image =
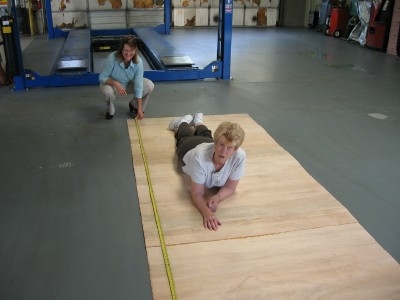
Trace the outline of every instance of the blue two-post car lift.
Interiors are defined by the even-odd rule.
[[[145,70],[144,76],[155,82],[162,81],[196,80],[210,78],[226,80],[230,79],[231,48],[232,32],[232,22],[233,0],[219,0],[219,14],[217,48],[217,59],[213,61],[203,68],[169,68],[159,64],[157,69]],[[14,77],[14,89],[15,91],[38,87],[76,86],[87,85],[94,85],[98,84],[98,73],[87,72],[83,74],[70,74],[66,75],[54,74],[46,76],[39,74],[32,70],[24,69],[23,65],[22,54],[18,30],[14,30],[18,63],[19,69],[19,74]],[[171,0],[166,0],[164,3],[164,23],[154,28],[147,28],[147,30],[151,30],[158,34],[162,40],[162,35],[170,34],[171,14]],[[50,0],[45,0],[45,5],[48,28],[48,38],[53,39],[61,37],[66,39],[69,33],[53,26],[51,6]],[[139,36],[136,32],[134,28],[129,29],[105,30],[90,30],[91,37],[117,35],[132,35]],[[159,60],[151,49],[146,48],[147,55],[150,59]],[[14,0],[12,6],[13,15],[16,16]]]

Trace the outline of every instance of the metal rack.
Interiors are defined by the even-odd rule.
[[[144,76],[155,82],[162,81],[196,80],[210,78],[230,80],[231,51],[233,0],[220,0],[219,11],[218,29],[217,50],[217,58],[213,61],[203,68],[194,67],[188,68],[178,68],[165,66],[157,69],[145,70]],[[13,90],[17,91],[37,87],[73,86],[84,85],[98,85],[98,73],[92,73],[90,70],[85,73],[63,75],[57,74],[47,75],[49,76],[39,74],[33,70],[25,69],[23,65],[22,54],[18,30],[14,30],[19,70],[18,74],[14,77],[14,86]],[[123,28],[119,29],[114,29],[90,30],[90,37],[102,36],[125,35],[134,35],[139,37],[142,41],[144,45],[141,50],[146,52],[146,57],[153,59],[161,60],[157,56],[157,52],[146,45],[146,36],[140,36],[140,32],[134,28]],[[170,34],[171,14],[171,0],[164,1],[164,23],[157,26],[151,29],[153,35],[158,35],[159,40],[162,41],[164,35]],[[63,38],[67,39],[70,31],[65,31],[53,26],[51,6],[51,0],[45,0],[45,7],[49,39]],[[15,4],[12,0],[12,14],[15,15]]]

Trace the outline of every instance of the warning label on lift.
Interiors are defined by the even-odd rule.
[[[225,5],[225,12],[228,13],[232,13],[233,3],[232,5],[232,0],[227,0],[226,4]]]

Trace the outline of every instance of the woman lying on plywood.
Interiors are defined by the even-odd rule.
[[[238,124],[229,122],[222,122],[217,128],[214,133],[214,139],[211,132],[203,123],[203,114],[198,112],[193,116],[187,115],[173,119],[169,125],[169,129],[175,132],[174,136],[176,140],[177,154],[184,164],[182,168],[183,172],[189,175],[191,179],[191,186],[190,191],[192,202],[202,215],[204,227],[210,230],[217,230],[221,223],[214,213],[217,209],[220,202],[232,195],[235,191],[241,177],[244,175],[246,154],[244,150],[240,147],[244,140],[245,134],[242,128]],[[220,187],[217,193],[208,197],[205,194],[205,188]],[[192,126],[196,129],[193,131]]]

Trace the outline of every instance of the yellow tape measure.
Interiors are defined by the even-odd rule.
[[[136,128],[139,140],[140,147],[141,153],[143,160],[147,179],[149,190],[152,206],[156,224],[161,246],[161,248],[167,275],[170,289],[172,299],[175,300],[177,299],[173,277],[165,242],[161,224],[156,202],[155,199],[151,181],[150,174],[142,140],[139,124],[139,120],[135,119]]]

